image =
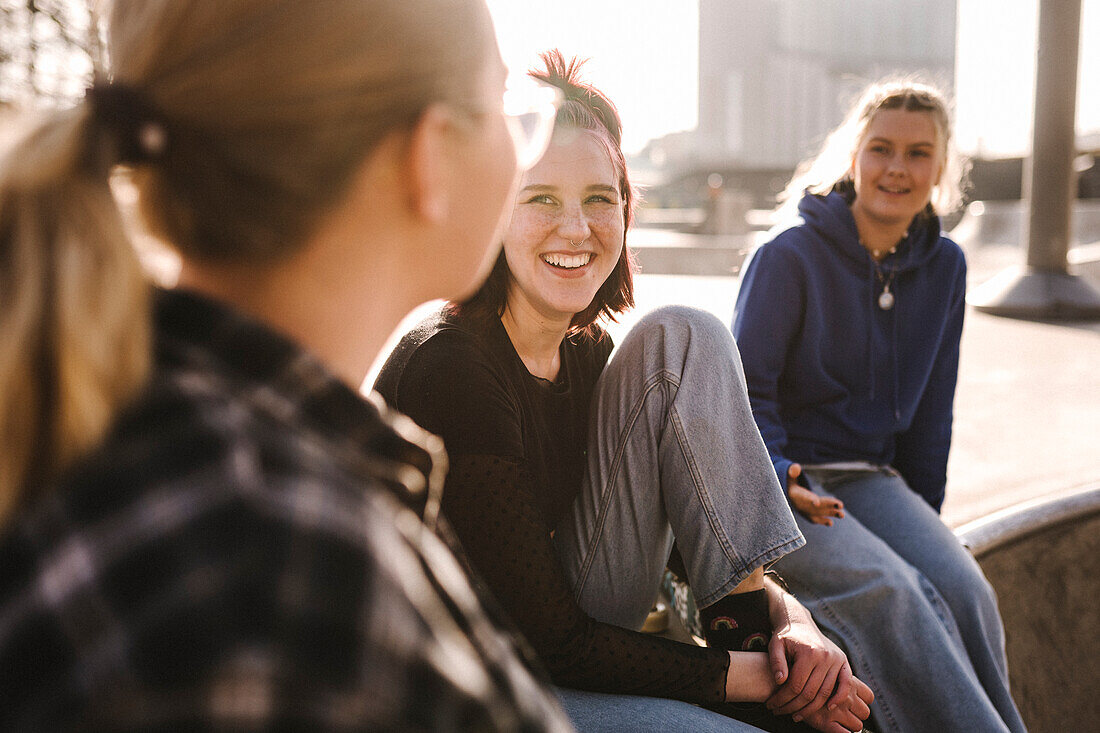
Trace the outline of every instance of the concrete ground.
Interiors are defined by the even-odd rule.
[[[949,525],[958,526],[1001,509],[1031,500],[1069,494],[1100,483],[1100,323],[1044,323],[1010,319],[976,312],[969,308],[963,336],[953,446],[949,464],[947,498],[942,515]],[[665,303],[683,303],[711,311],[727,324],[731,319],[737,285],[728,251],[718,270],[730,276],[639,274],[636,284],[637,307],[609,329],[618,337],[645,312]],[[1023,263],[1025,254],[1017,247],[992,245],[969,250],[970,286],[975,287],[1008,266]],[[1100,243],[1071,250],[1073,269],[1100,287],[1100,247]],[[682,235],[638,231],[642,263],[657,262],[645,254],[649,246],[691,247]]]

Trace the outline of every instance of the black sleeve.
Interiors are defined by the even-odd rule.
[[[524,469],[519,409],[490,363],[467,344],[456,349],[431,348],[411,359],[401,380],[397,407],[443,439],[452,460],[444,492],[443,511],[462,543],[471,564],[540,657],[556,684],[586,690],[667,697],[702,703],[722,702],[729,659],[728,652],[684,644],[594,621],[579,608],[559,564],[550,533]]]

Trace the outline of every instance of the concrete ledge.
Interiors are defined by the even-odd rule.
[[[633,248],[636,261],[643,274],[713,276],[736,276],[745,258],[745,250],[736,248],[724,247],[694,247],[690,248],[647,246]]]
[[[1026,218],[1025,201],[977,201],[969,204],[961,220],[951,231],[950,236],[967,251],[980,246],[994,244],[1020,245],[1022,249],[1026,249]],[[1100,201],[1079,199],[1074,202],[1072,209],[1071,237],[1077,242],[1090,242],[1100,239]]]
[[[1100,513],[1100,485],[1086,487],[1069,495],[1053,499],[1040,499],[1023,503],[991,514],[958,527],[956,533],[977,559],[981,560],[986,556],[1008,548],[1012,544],[1023,542],[1033,535],[1049,531],[1063,524],[1072,524]]]
[[[737,274],[745,258],[759,234],[725,235],[701,234],[644,227],[634,227],[628,236],[627,241],[643,274],[714,276],[733,276]]]
[[[972,552],[996,591],[1005,628],[1010,678],[1014,698],[1031,733],[1096,730],[1100,720],[1100,609],[1096,606],[1100,593],[1100,484],[1063,498],[1028,503],[995,514],[959,528],[959,536]]]

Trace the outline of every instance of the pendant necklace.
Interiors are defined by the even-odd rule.
[[[875,267],[876,279],[884,287],[877,300],[878,307],[882,310],[887,311],[893,309],[895,302],[895,297],[890,288],[897,271],[895,267],[888,271],[888,275],[884,275],[881,267],[876,262]]]
[[[860,245],[868,249],[874,263],[876,278],[883,288],[877,299],[878,308],[885,311],[891,310],[895,304],[895,297],[890,289],[897,271],[896,267],[889,270],[885,276],[879,262],[888,256],[896,253],[898,245],[882,250],[867,248],[860,238]],[[905,236],[908,237],[908,231]]]

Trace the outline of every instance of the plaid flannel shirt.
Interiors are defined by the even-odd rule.
[[[444,536],[430,528],[446,463],[438,440],[347,388],[298,347],[251,320],[193,294],[159,293],[156,312],[157,364],[151,383],[134,405],[122,413],[104,443],[56,484],[28,500],[0,534],[0,730],[131,729],[241,730],[570,730],[568,723],[518,644],[491,621]]]

